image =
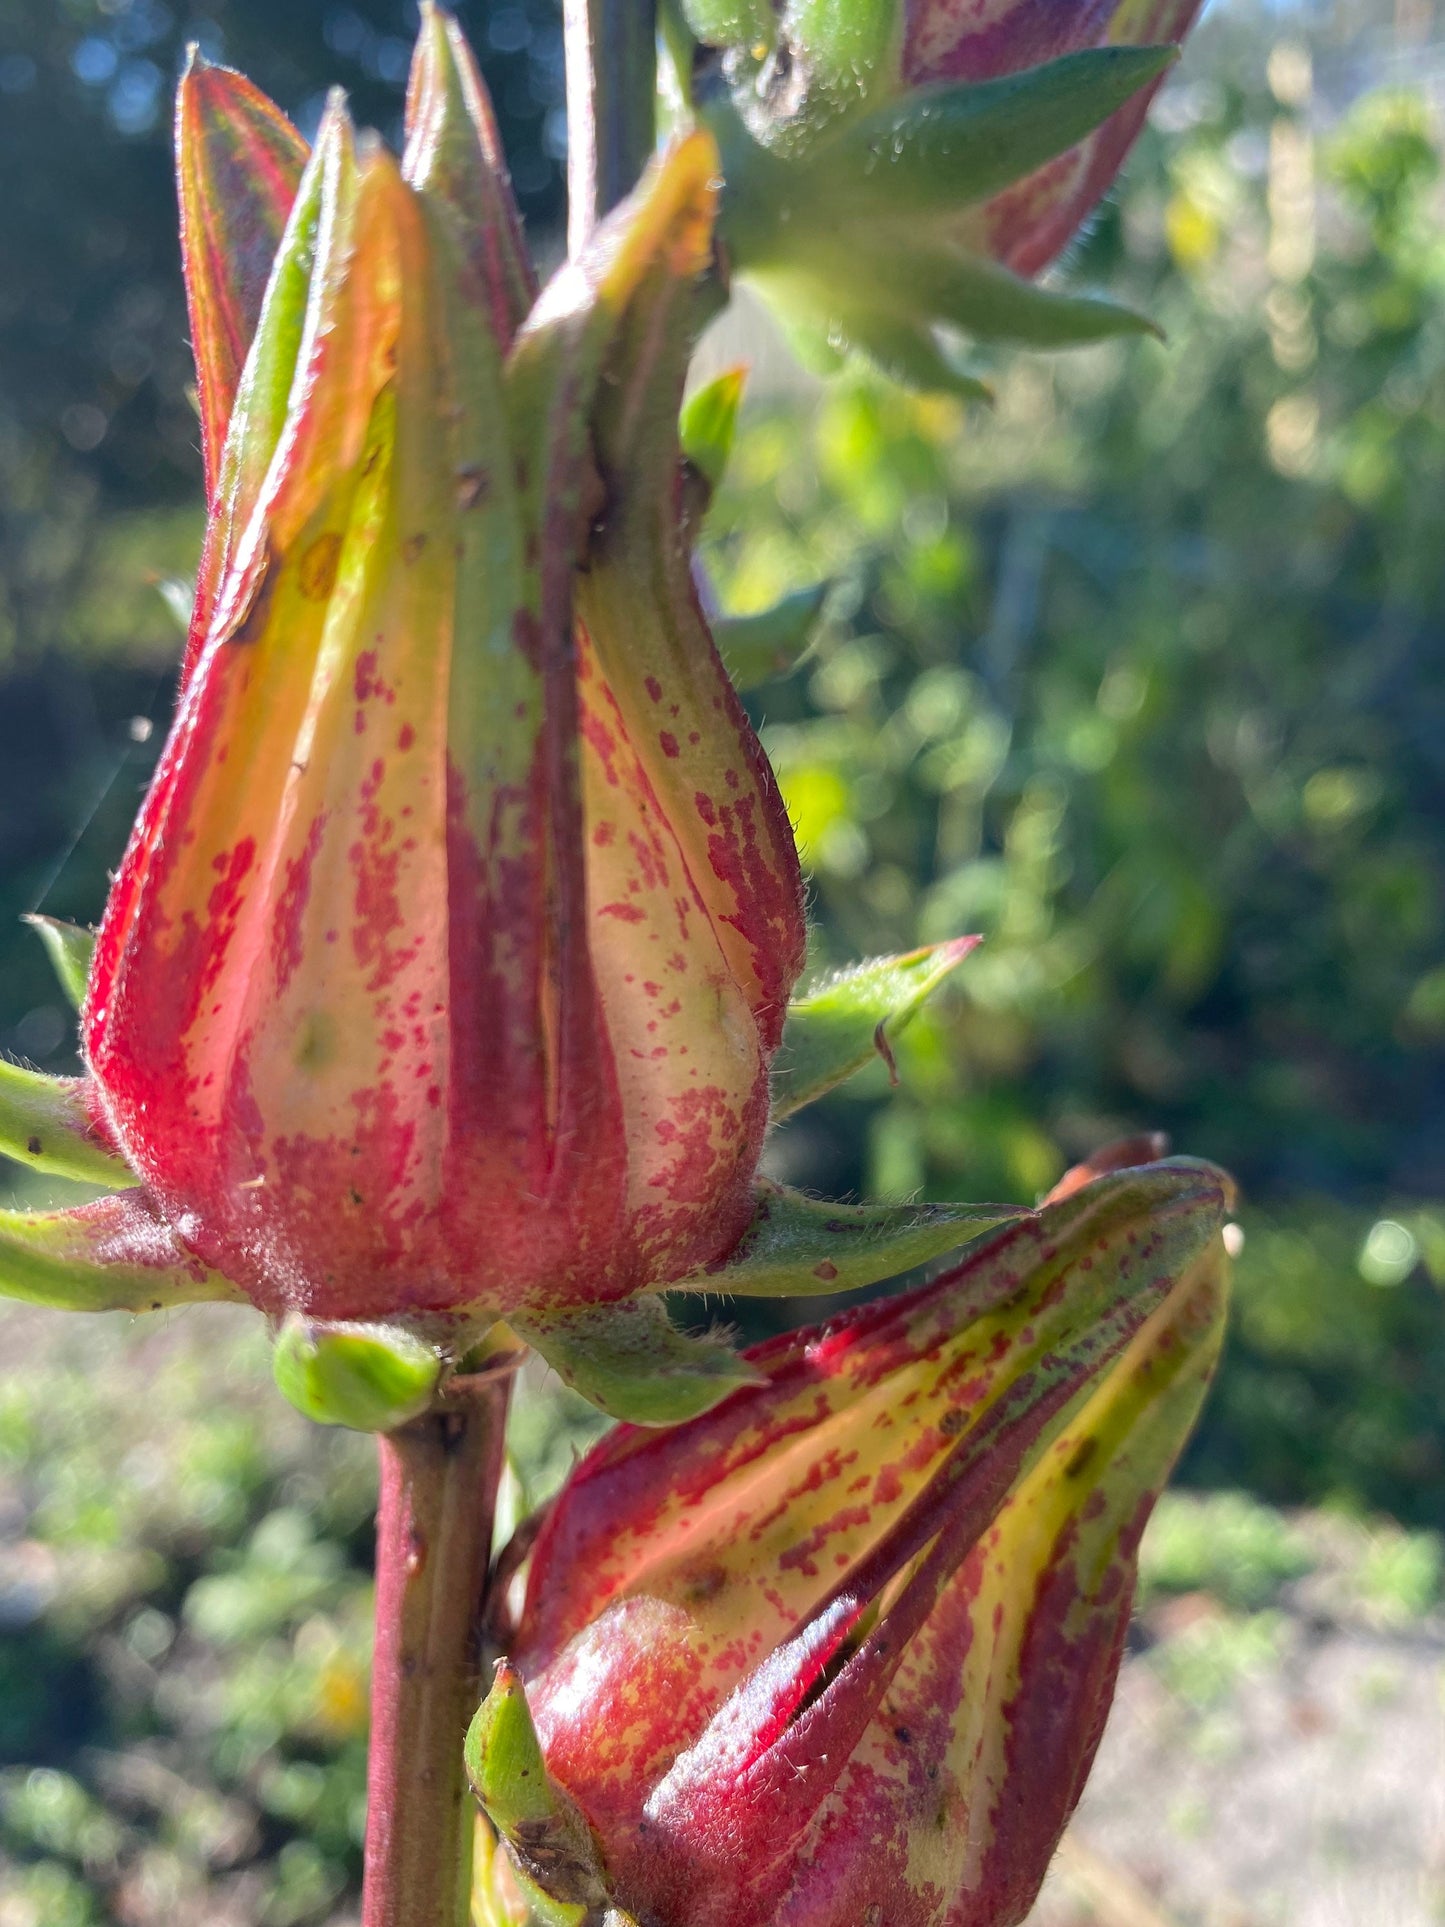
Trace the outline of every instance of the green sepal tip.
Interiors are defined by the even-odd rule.
[[[159,1311],[194,1302],[224,1300],[244,1302],[244,1294],[183,1247],[173,1231],[159,1219],[142,1193],[133,1191],[61,1212],[0,1211],[0,1297],[73,1312]]]
[[[379,1324],[355,1324],[314,1321],[294,1312],[285,1319],[276,1337],[272,1368],[278,1389],[299,1412],[316,1422],[364,1432],[388,1432],[422,1415],[432,1404],[441,1378],[443,1359],[437,1350],[403,1328]]]
[[[509,1317],[512,1327],[536,1349],[566,1383],[608,1416],[645,1426],[672,1425],[703,1414],[740,1387],[757,1382],[756,1372],[721,1338],[688,1334],[672,1325],[661,1297],[645,1295],[612,1304],[576,1307],[553,1313]]]
[[[684,401],[679,417],[679,441],[684,456],[713,492],[721,485],[735,440],[737,421],[747,377],[747,368],[739,366],[729,369],[698,389]]]
[[[1072,148],[1178,59],[1174,45],[1119,46],[1081,50],[1027,69],[981,82],[937,84],[916,88],[849,123],[819,156],[819,171],[826,165],[830,212],[890,216],[951,213],[1008,187]]]
[[[61,987],[73,1009],[79,1010],[85,995],[96,939],[92,930],[40,914],[31,914],[23,920],[37,932]]]
[[[932,995],[982,942],[979,936],[965,936],[908,953],[872,959],[834,975],[790,1004],[773,1078],[772,1114],[774,1121],[784,1120],[880,1057],[893,1070],[892,1043]]]
[[[1024,1208],[1003,1204],[843,1204],[811,1197],[764,1179],[757,1186],[755,1215],[733,1253],[717,1266],[679,1281],[671,1290],[751,1297],[800,1297],[842,1293],[884,1281],[939,1258],[1001,1224],[1030,1215]]]
[[[0,1153],[41,1172],[109,1188],[131,1187],[139,1181],[127,1164],[100,1141],[85,1099],[86,1079],[53,1077],[0,1059]]]
[[[582,1923],[601,1922],[610,1903],[597,1846],[584,1815],[548,1771],[520,1674],[505,1658],[498,1663],[493,1684],[471,1722],[464,1741],[464,1765],[474,1795],[512,1855],[514,1867],[533,1910],[548,1927],[582,1927]]]

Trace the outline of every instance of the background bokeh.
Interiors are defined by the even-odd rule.
[[[799,376],[752,312],[730,318],[708,355],[755,363],[740,445],[709,525],[708,556],[726,608],[745,612],[824,575],[834,584],[815,653],[754,698],[811,870],[818,967],[975,929],[988,937],[946,1002],[905,1036],[896,1091],[877,1069],[783,1131],[769,1153],[780,1176],[834,1195],[1034,1198],[1080,1152],[1142,1127],[1231,1166],[1243,1183],[1239,1308],[1223,1372],[1181,1476],[1203,1496],[1177,1498],[1156,1543],[1149,1599],[1209,1596],[1226,1631],[1184,1668],[1249,1673],[1291,1591],[1325,1569],[1371,1625],[1437,1626],[1445,1504],[1445,458],[1445,26],[1428,0],[1293,8],[1217,0],[1071,271],[1151,310],[1169,341],[991,364],[992,412],[906,395],[858,372],[825,391]],[[354,1890],[364,1734],[370,1467],[363,1443],[309,1434],[269,1392],[259,1337],[223,1317],[117,1330],[11,1315],[0,1336],[0,1927],[342,1921]],[[384,132],[396,127],[412,22],[400,0],[0,1],[0,1049],[51,1070],[73,1064],[73,1025],[21,914],[94,919],[166,723],[179,635],[173,609],[199,545],[199,466],[168,169],[169,90],[186,39],[247,70],[309,128],[334,79]],[[548,0],[459,5],[496,94],[519,195],[541,253],[556,249],[565,140],[559,23]],[[576,1412],[548,1403],[521,1444],[522,1474],[539,1490],[564,1467]],[[11,1172],[15,1197],[61,1196]]]

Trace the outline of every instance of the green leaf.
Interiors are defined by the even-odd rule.
[[[1002,1204],[951,1204],[945,1203],[848,1205],[813,1199],[781,1185],[760,1181],[754,1218],[730,1257],[713,1269],[684,1278],[668,1289],[745,1296],[802,1296],[838,1293],[877,1283],[940,1257],[999,1224],[1032,1215],[1020,1207]]]
[[[739,1387],[757,1382],[755,1372],[720,1338],[685,1334],[672,1325],[660,1297],[645,1295],[609,1305],[586,1306],[530,1317],[512,1315],[508,1321],[572,1387],[607,1415],[642,1425],[671,1425],[704,1413]]]
[[[245,1301],[243,1294],[186,1249],[140,1193],[103,1199],[75,1210],[49,1213],[0,1212],[0,1296],[71,1311],[153,1311],[205,1300]]]
[[[747,367],[738,366],[724,372],[685,400],[679,419],[679,438],[683,454],[714,492],[721,484],[734,442],[737,420],[747,377]]]
[[[872,211],[885,216],[950,212],[998,192],[1074,146],[1173,63],[1179,50],[1172,46],[1114,46],[1077,52],[1035,67],[980,83],[935,85],[916,89],[851,123],[816,156],[819,202],[832,216]]]
[[[370,1432],[387,1432],[421,1415],[430,1407],[441,1377],[442,1359],[437,1350],[403,1328],[378,1324],[330,1323],[310,1320],[298,1313],[286,1317],[276,1338],[272,1370],[279,1390],[303,1415],[319,1423]]]
[[[0,1153],[42,1172],[114,1188],[134,1185],[138,1181],[124,1161],[105,1147],[96,1136],[85,1097],[87,1081],[79,1078],[55,1078],[0,1059]]]
[[[767,609],[747,616],[719,618],[712,623],[714,637],[736,687],[743,692],[797,668],[811,647],[832,582],[826,580],[789,595]]]
[[[900,955],[873,959],[838,973],[790,1004],[779,1055],[774,1065],[772,1114],[775,1122],[787,1118],[881,1056],[893,1068],[891,1045],[921,1007],[983,940],[977,936],[966,936]]]
[[[38,934],[62,988],[73,1009],[79,1010],[85,995],[96,940],[94,931],[56,919],[36,914],[24,919]]]

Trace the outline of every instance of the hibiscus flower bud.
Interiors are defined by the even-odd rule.
[[[1217,1355],[1223,1319],[1227,1182],[1213,1167],[1182,1160],[1092,1174],[926,1287],[766,1344],[748,1356],[760,1379],[702,1418],[664,1434],[617,1429],[575,1469],[540,1528],[504,1673],[473,1727],[469,1771],[524,1884],[664,1927],[1006,1927],[1025,1916],[1089,1769],[1117,1674],[1143,1524],[1192,1422]]]
[[[191,1249],[269,1310],[353,1318],[484,1308],[492,1314],[621,1297],[710,1263],[744,1230],[768,1107],[767,1069],[802,953],[801,894],[791,835],[769,770],[701,622],[659,608],[651,663],[610,648],[606,614],[582,631],[572,595],[589,506],[589,400],[636,291],[652,279],[685,293],[708,258],[715,156],[706,135],[681,143],[581,263],[569,266],[510,343],[460,218],[471,213],[424,126],[401,166],[332,105],[298,186],[233,405],[213,516],[224,519],[180,711],[108,905],[90,974],[83,1029],[94,1082],[114,1141]]]

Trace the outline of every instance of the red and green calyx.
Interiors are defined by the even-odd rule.
[[[575,1470],[544,1524],[532,1558],[509,1668],[475,1722],[468,1759],[474,1783],[516,1858],[518,1877],[567,1902],[598,1897],[658,1927],[1010,1927],[1027,1913],[1099,1741],[1131,1604],[1139,1534],[1202,1398],[1223,1328],[1225,1179],[1210,1167],[1182,1160],[1110,1172],[1052,1201],[926,1288],[776,1341],[749,1355],[759,1380],[701,1419],[663,1434],[618,1429]],[[552,1789],[553,1823],[519,1825],[513,1733],[523,1690]]]
[[[704,131],[677,138],[583,252],[536,294],[482,81],[453,21],[427,9],[409,90],[407,147],[399,163],[332,99],[312,150],[249,81],[194,59],[177,103],[178,173],[210,509],[176,717],[88,958],[80,933],[46,933],[82,999],[88,1077],[63,1083],[0,1066],[0,1140],[39,1167],[131,1188],[94,1208],[0,1219],[0,1275],[16,1294],[79,1309],[230,1295],[313,1324],[389,1321],[456,1347],[503,1315],[606,1411],[659,1423],[701,1408],[750,1376],[724,1344],[675,1331],[656,1291],[815,1291],[868,1282],[936,1256],[1009,1213],[986,1207],[826,1208],[757,1177],[768,1124],[868,1062],[972,947],[968,940],[866,966],[790,1004],[806,941],[797,855],[775,780],[716,647],[695,588],[678,411],[712,255],[719,159]]]

